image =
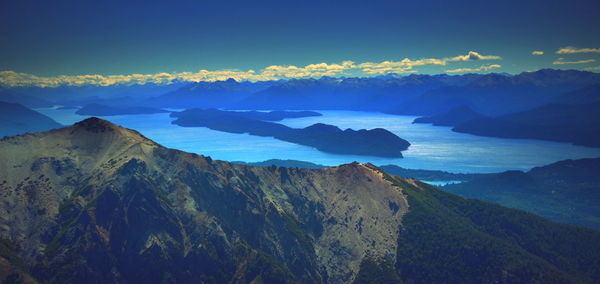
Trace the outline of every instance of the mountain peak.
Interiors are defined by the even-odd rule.
[[[75,123],[73,126],[63,129],[72,137],[69,139],[74,139],[79,140],[83,139],[82,143],[95,145],[104,144],[109,145],[115,143],[129,144],[130,145],[138,143],[159,146],[157,143],[147,138],[137,131],[117,125],[107,120],[96,117],[91,117]]]
[[[119,126],[116,125],[106,120],[101,119],[96,117],[91,117],[74,124],[75,127],[78,127],[86,130],[86,131],[98,133],[99,132],[115,131]]]

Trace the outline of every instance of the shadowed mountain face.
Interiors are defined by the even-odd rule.
[[[54,283],[109,282],[135,283],[184,282],[344,283],[377,279],[413,282],[553,282],[589,282],[600,277],[600,232],[557,224],[529,214],[447,194],[414,180],[387,175],[373,166],[354,163],[337,167],[310,170],[236,165],[162,147],[135,132],[96,118],[91,118],[66,128],[8,138],[0,142],[0,193],[0,237],[16,244],[16,252],[31,273],[41,281]]]
[[[170,92],[167,92],[159,96],[147,100],[143,103],[148,106],[161,107],[181,108],[200,107],[206,108],[209,107],[227,107],[250,96],[254,93],[283,82],[273,81],[243,82],[238,82],[232,78],[224,81],[191,83]],[[246,105],[241,109],[246,109]]]
[[[592,104],[569,105],[551,104],[545,105],[526,111],[493,118],[481,117],[457,125],[453,131],[485,136],[513,138],[536,139],[572,143],[574,144],[595,147],[600,147],[600,115],[597,114],[600,109],[600,101]]]
[[[0,102],[0,138],[29,132],[45,131],[54,128],[60,127],[61,125],[52,119],[44,115],[19,104]]]
[[[332,78],[291,80],[283,83],[274,85],[257,92],[233,105],[239,108],[266,109],[334,109],[357,110],[378,110],[387,109],[390,105],[399,104],[430,90],[449,85],[462,85],[473,80],[477,75],[452,76],[444,75],[412,75],[399,78],[352,78],[338,79]]]
[[[574,91],[566,93],[557,97],[552,100],[552,103],[561,104],[585,104],[596,103],[600,102],[600,84],[591,85]]]

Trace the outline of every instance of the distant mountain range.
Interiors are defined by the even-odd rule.
[[[234,108],[266,109],[331,109],[354,110],[384,110],[395,104],[401,103],[411,99],[427,91],[450,84],[455,85],[462,85],[475,79],[477,75],[456,76],[440,75],[411,75],[405,77],[383,80],[379,78],[354,78],[336,79],[332,78],[291,80],[284,83],[272,86],[256,93],[233,105]]]
[[[227,107],[248,97],[255,93],[275,85],[285,83],[280,81],[238,82],[232,79],[224,81],[191,83],[156,97],[150,98],[145,101],[144,105],[160,107],[181,108],[191,108],[195,107],[208,108],[222,108]],[[252,108],[243,107],[239,109],[254,109]]]
[[[214,82],[180,83],[169,85],[159,85],[153,84],[124,86],[116,85],[104,87],[95,86],[44,88],[32,87],[6,88],[0,89],[0,100],[17,102],[33,107],[38,107],[40,102],[47,105],[57,105],[80,106],[92,103],[115,105],[124,104],[160,108],[174,108],[209,107],[245,110],[261,109],[265,110],[284,109],[334,109],[379,111],[399,114],[422,115],[434,115],[443,113],[455,107],[464,105],[483,115],[496,116],[526,110],[553,101],[556,97],[588,86],[600,84],[600,74],[582,71],[545,69],[533,72],[525,72],[517,75],[495,74],[430,75],[386,76],[370,78],[338,78],[324,77],[320,79],[298,79],[285,81],[239,82],[232,79]],[[38,104],[33,99],[40,99]]]
[[[186,107],[193,106],[238,109],[260,109],[264,110],[283,109],[315,110],[322,109],[378,111],[397,114],[422,115],[434,115],[443,113],[459,106],[466,106],[483,115],[496,116],[526,110],[553,101],[555,97],[595,84],[600,84],[600,74],[585,71],[544,69],[536,72],[526,72],[512,76],[498,74],[434,75],[411,75],[402,77],[380,78],[340,78],[304,79],[255,83],[228,81],[192,84],[173,92],[161,96],[159,104],[154,106]]]
[[[595,85],[590,85],[580,89],[570,92],[561,95],[554,98],[550,103],[559,104],[573,104],[578,105],[576,104],[600,103],[600,84],[593,84]]]
[[[4,281],[24,280],[57,283],[160,283],[164,282],[323,283],[442,283],[533,283],[593,283],[600,278],[600,231],[555,223],[534,215],[485,202],[461,198],[414,180],[390,175],[372,165],[356,163],[321,169],[301,169],[236,165],[163,147],[135,132],[96,118],[90,118],[67,128],[13,137],[0,141],[0,238],[0,270]]]
[[[536,72],[526,72],[513,76],[507,76],[495,74],[483,75],[479,78],[464,86],[448,86],[427,92],[406,103],[399,105],[392,113],[402,114],[433,115],[444,113],[458,106],[466,105],[478,113],[490,116],[497,116],[522,111],[550,102],[557,96],[600,82],[600,74],[596,73],[569,70],[565,71],[561,70],[544,69]]]

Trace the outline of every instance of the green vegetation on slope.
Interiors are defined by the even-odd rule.
[[[589,227],[600,231],[600,209],[597,204],[600,200],[600,159],[581,159],[579,160],[565,160],[545,166],[535,168],[527,172],[515,171],[510,171],[482,176],[478,176],[473,180],[463,183],[444,186],[443,190],[466,197],[494,202],[509,207],[523,210],[560,222]]]
[[[17,253],[18,247],[12,242],[3,238],[0,238],[0,283],[6,284],[13,283],[38,283],[35,279],[29,275],[28,270],[24,262]]]
[[[555,223],[531,214],[486,202],[462,198],[423,184],[424,190],[413,186],[408,188],[404,183],[404,191],[409,200],[410,210],[404,217],[402,230],[398,241],[397,268],[403,280],[430,283],[452,282],[477,283],[497,281],[518,283],[522,282],[561,283],[591,283],[600,277],[600,233],[593,230]]]
[[[395,268],[394,265],[387,260],[381,260],[375,259],[371,257],[365,257],[361,263],[359,271],[354,281],[355,284],[364,284],[368,283],[373,284],[382,284],[403,283]]]

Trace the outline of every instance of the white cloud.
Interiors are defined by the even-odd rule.
[[[377,63],[369,62],[358,64],[357,67],[363,72],[367,74],[375,75],[379,74],[400,73],[412,73],[417,71],[412,70],[413,66],[419,66],[432,64],[437,65],[441,65],[428,59],[424,59],[413,61],[407,58],[400,61],[385,61]]]
[[[491,65],[483,65],[477,68],[462,68],[447,70],[444,72],[451,73],[457,73],[472,72],[476,72],[485,71],[497,68],[501,68],[502,66],[497,64],[493,64]]]
[[[256,74],[253,70],[245,71],[230,71],[226,70],[218,71],[213,71],[201,70],[195,73],[193,72],[169,73],[147,74],[115,75],[80,75],[68,76],[64,75],[53,77],[41,77],[34,75],[23,73],[19,73],[12,71],[0,71],[0,85],[13,86],[27,86],[54,87],[64,85],[73,86],[90,85],[107,86],[117,84],[122,84],[127,85],[153,83],[160,84],[166,84],[171,83],[177,80],[195,82],[225,80],[229,78],[233,78],[240,81],[243,80],[271,80],[276,79],[264,76],[260,74]]]
[[[565,61],[564,62],[565,58],[560,58],[555,61],[552,63],[556,65],[573,64],[580,64],[591,63],[596,61],[595,59],[591,59],[574,61]]]
[[[545,53],[543,51],[539,51],[535,50],[537,51],[532,51],[532,53],[530,54],[535,55],[542,55]]]
[[[310,64],[303,67],[289,66],[283,66],[275,65],[269,66],[262,70],[261,75],[268,77],[279,78],[297,78],[310,77],[333,76],[339,75],[343,72],[354,68],[354,62],[350,61],[345,61],[340,64],[328,64],[326,63]]]
[[[54,87],[64,85],[74,86],[89,85],[106,86],[116,84],[123,84],[127,85],[152,83],[161,84],[166,84],[178,81],[198,82],[203,81],[219,81],[231,78],[241,81],[258,81],[329,76],[368,76],[395,73],[412,73],[417,72],[414,67],[429,65],[445,66],[453,62],[483,60],[499,60],[501,56],[489,55],[483,55],[470,50],[466,55],[461,55],[445,58],[429,58],[413,59],[405,58],[399,61],[367,62],[358,64],[352,61],[345,61],[333,64],[323,63],[311,64],[301,67],[291,65],[287,66],[277,65],[269,66],[257,71],[253,70],[218,70],[214,71],[202,70],[195,72],[164,73],[152,74],[110,75],[84,75],[45,77],[11,71],[0,71],[0,85],[11,86],[28,86],[32,85],[44,87]]]
[[[473,51],[468,51],[470,52],[466,55],[461,55],[450,58],[447,58],[446,61],[460,61],[481,60],[498,60],[502,58],[499,56],[491,55],[489,56],[485,56]]]
[[[584,53],[600,53],[600,48],[578,48],[570,46],[561,48],[557,51],[555,52],[558,54],[565,54]]]
[[[400,61],[386,61],[378,63],[374,63],[370,62],[358,64],[357,67],[367,74],[377,74],[400,73],[410,73],[417,72],[411,68],[416,66],[435,65],[445,66],[450,62],[484,60],[498,60],[502,57],[493,55],[482,55],[474,51],[470,51],[465,55],[460,55],[452,57],[439,59],[433,58],[426,58],[413,60],[406,58]]]

